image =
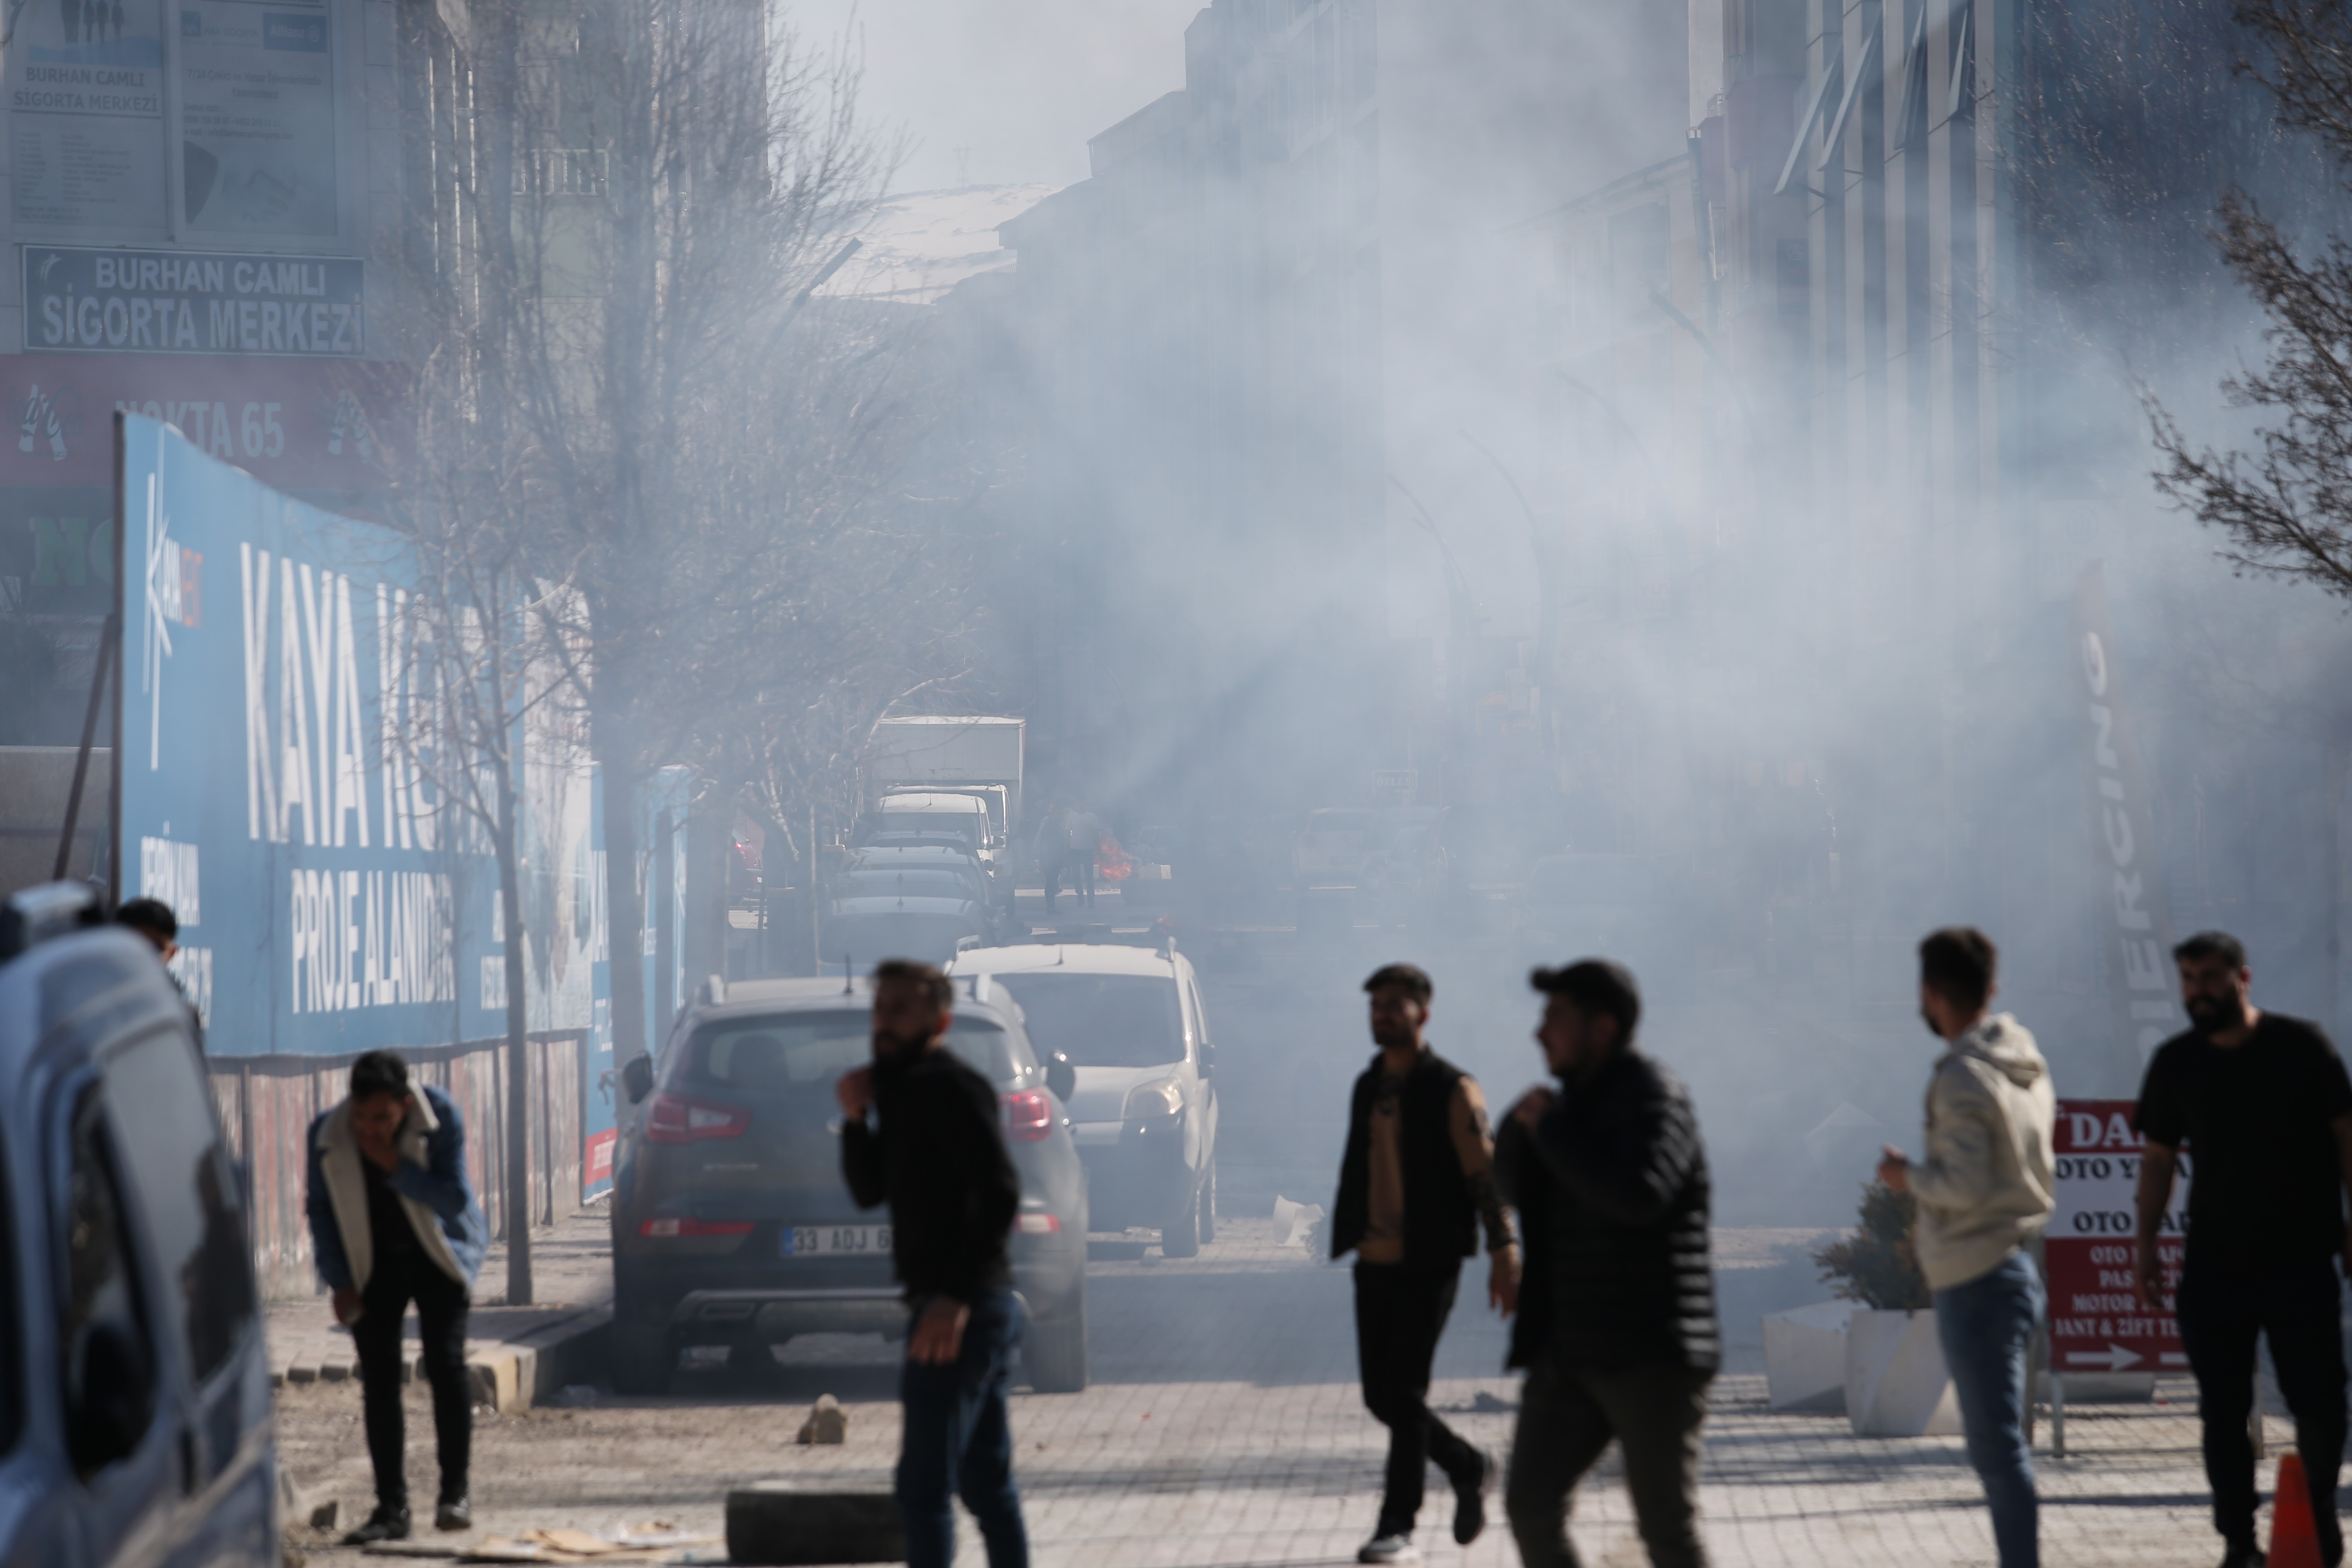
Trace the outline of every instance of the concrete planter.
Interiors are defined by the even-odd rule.
[[[1898,1436],[1959,1435],[1962,1429],[1954,1390],[1942,1355],[1933,1310],[1858,1310],[1851,1316],[1845,1338],[1844,1396],[1847,1414],[1856,1435]]]
[[[1762,1328],[1769,1405],[1775,1412],[1839,1414],[1845,1410],[1846,1343],[1850,1321],[1859,1308],[1852,1301],[1819,1302],[1763,1316]]]

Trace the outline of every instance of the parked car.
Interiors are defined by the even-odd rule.
[[[1019,945],[971,951],[958,956],[951,972],[959,977],[986,975],[1017,1001],[1038,1047],[1067,1058],[1076,1070],[1070,1110],[1078,1154],[1086,1164],[1091,1216],[1099,1229],[1158,1228],[1164,1256],[1190,1258],[1215,1234],[1217,1104],[1213,1078],[1214,1053],[1191,962],[1179,952],[1107,944]]]
[[[281,1554],[270,1385],[241,1181],[221,1134],[187,1007],[144,941],[123,928],[77,929],[96,909],[88,889],[55,883],[16,894],[1,921],[0,1054],[0,1563],[14,1568],[110,1568],[116,1564],[276,1568]]]
[[[943,964],[963,947],[986,944],[996,935],[995,906],[974,894],[955,869],[938,868],[845,869],[830,879],[821,937],[827,956],[844,953],[871,961],[886,956],[909,957]]]
[[[977,858],[960,847],[945,844],[913,844],[881,843],[852,850],[841,868],[844,873],[881,872],[898,870],[946,870],[958,878],[971,899],[998,906],[1010,900],[1000,899],[986,871]]]
[[[627,1100],[616,1152],[612,1226],[615,1297],[612,1363],[614,1387],[632,1394],[660,1390],[687,1344],[721,1344],[757,1362],[798,1333],[841,1331],[904,1336],[908,1318],[892,1272],[887,1212],[858,1210],[841,1174],[835,1081],[870,1059],[871,992],[866,981],[799,980],[710,986],[684,1012],[656,1057],[636,1057],[623,1070]],[[1009,1151],[1021,1178],[1022,1200],[1010,1248],[1014,1282],[1030,1315],[1022,1353],[1033,1385],[1041,1392],[1077,1391],[1087,1384],[1086,1187],[1066,1111],[1071,1068],[1034,1049],[1018,1008],[985,980],[960,985],[948,1047],[999,1088]]]
[[[918,833],[952,836],[961,839],[994,878],[1003,845],[987,801],[974,795],[948,792],[895,790],[881,796],[876,809],[865,818],[860,844],[884,834]]]

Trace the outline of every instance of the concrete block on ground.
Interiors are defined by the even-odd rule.
[[[1883,1310],[1864,1309],[1852,1314],[1846,1336],[1844,1399],[1853,1431],[1857,1435],[1903,1436],[1958,1435],[1962,1429],[1952,1384],[1943,1358],[1933,1310]]]
[[[725,1508],[726,1541],[730,1561],[737,1563],[790,1565],[904,1562],[905,1543],[892,1487],[886,1481],[863,1482],[833,1477],[771,1480],[728,1493]]]
[[[1849,1322],[1858,1307],[1852,1301],[1827,1301],[1768,1314],[1761,1320],[1769,1407],[1779,1412],[1839,1414],[1845,1411],[1846,1342]]]

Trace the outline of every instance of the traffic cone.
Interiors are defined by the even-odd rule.
[[[2271,1541],[2268,1555],[2269,1568],[2323,1568],[2305,1468],[2298,1453],[2289,1451],[2281,1458],[2274,1493]]]

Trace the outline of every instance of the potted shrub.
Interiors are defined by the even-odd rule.
[[[1838,1297],[1858,1302],[1845,1335],[1845,1405],[1853,1430],[1857,1435],[1909,1436],[1958,1434],[1961,1429],[1957,1405],[1937,1338],[1931,1295],[1917,1264],[1913,1237],[1916,1215],[1916,1199],[1873,1181],[1864,1188],[1855,1231],[1815,1251],[1814,1259]]]

